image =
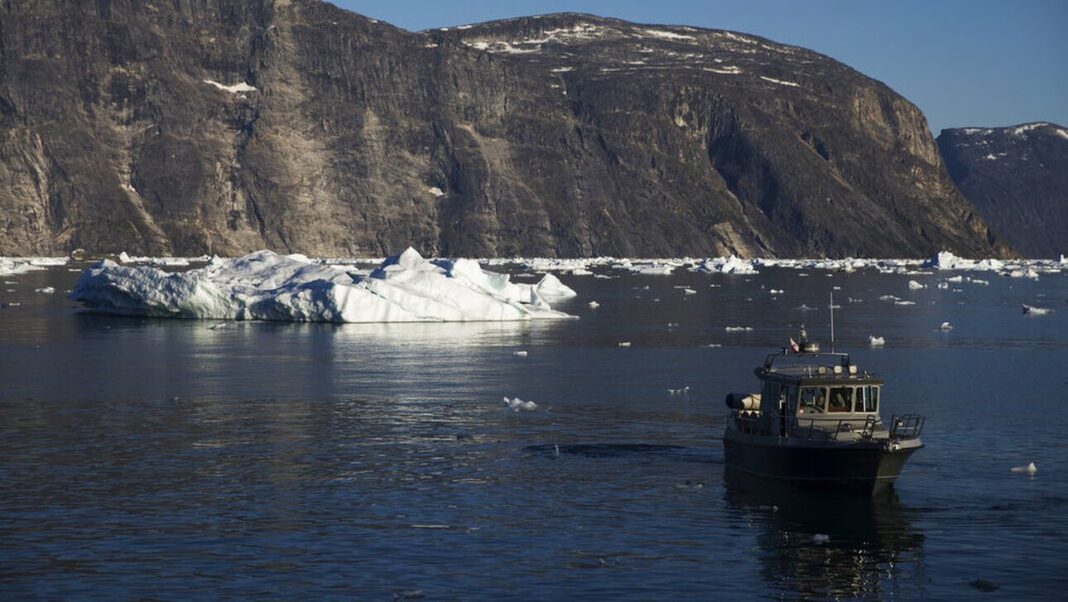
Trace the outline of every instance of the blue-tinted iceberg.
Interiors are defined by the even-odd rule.
[[[94,311],[126,315],[176,318],[334,322],[501,321],[568,318],[572,316],[552,309],[547,301],[574,296],[575,292],[549,274],[536,284],[511,283],[508,275],[485,271],[473,260],[425,260],[412,248],[386,260],[367,277],[341,267],[314,262],[301,255],[281,255],[265,250],[235,259],[214,258],[205,267],[172,274],[150,266],[127,266],[104,260],[85,271],[70,296]]]

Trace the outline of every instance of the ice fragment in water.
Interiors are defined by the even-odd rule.
[[[1051,310],[1047,308],[1042,308],[1023,304],[1022,309],[1023,314],[1034,315],[1044,315],[1048,314]]]
[[[871,335],[873,336],[869,336],[869,345],[872,347],[881,347],[885,345],[885,337],[878,337]]]
[[[940,327],[941,330],[946,331],[953,329],[953,326],[947,321],[948,322],[943,322]]]
[[[1013,472],[1019,473],[1034,474],[1037,472],[1037,468],[1034,462],[1030,462],[1027,466],[1020,466],[1011,468],[1012,473]]]
[[[522,351],[514,351],[512,355],[516,357],[526,357],[528,356],[528,352],[524,350],[520,350]]]

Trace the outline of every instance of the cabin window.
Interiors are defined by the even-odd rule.
[[[857,400],[857,411],[870,412],[878,412],[879,386],[868,386],[858,388],[858,394],[864,397]]]
[[[802,387],[800,391],[800,405],[799,414],[808,413],[821,413],[826,411],[826,389],[822,387]]]
[[[853,412],[853,387],[829,387],[829,400],[828,411],[834,413],[849,412]]]

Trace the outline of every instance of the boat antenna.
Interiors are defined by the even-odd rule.
[[[830,334],[831,352],[834,353],[835,351],[835,344],[834,321],[834,312],[833,289],[830,293],[830,303],[829,307],[830,311]]]

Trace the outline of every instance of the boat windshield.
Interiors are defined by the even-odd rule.
[[[829,387],[829,402],[828,411],[833,413],[842,412],[853,412],[853,391],[854,387],[848,386]]]
[[[800,391],[800,397],[799,414],[812,413],[822,413],[826,411],[826,387],[802,387]]]
[[[864,385],[862,386],[834,386],[826,387],[820,386],[804,387],[800,388],[798,414],[829,413],[873,413],[878,411],[879,385]]]

